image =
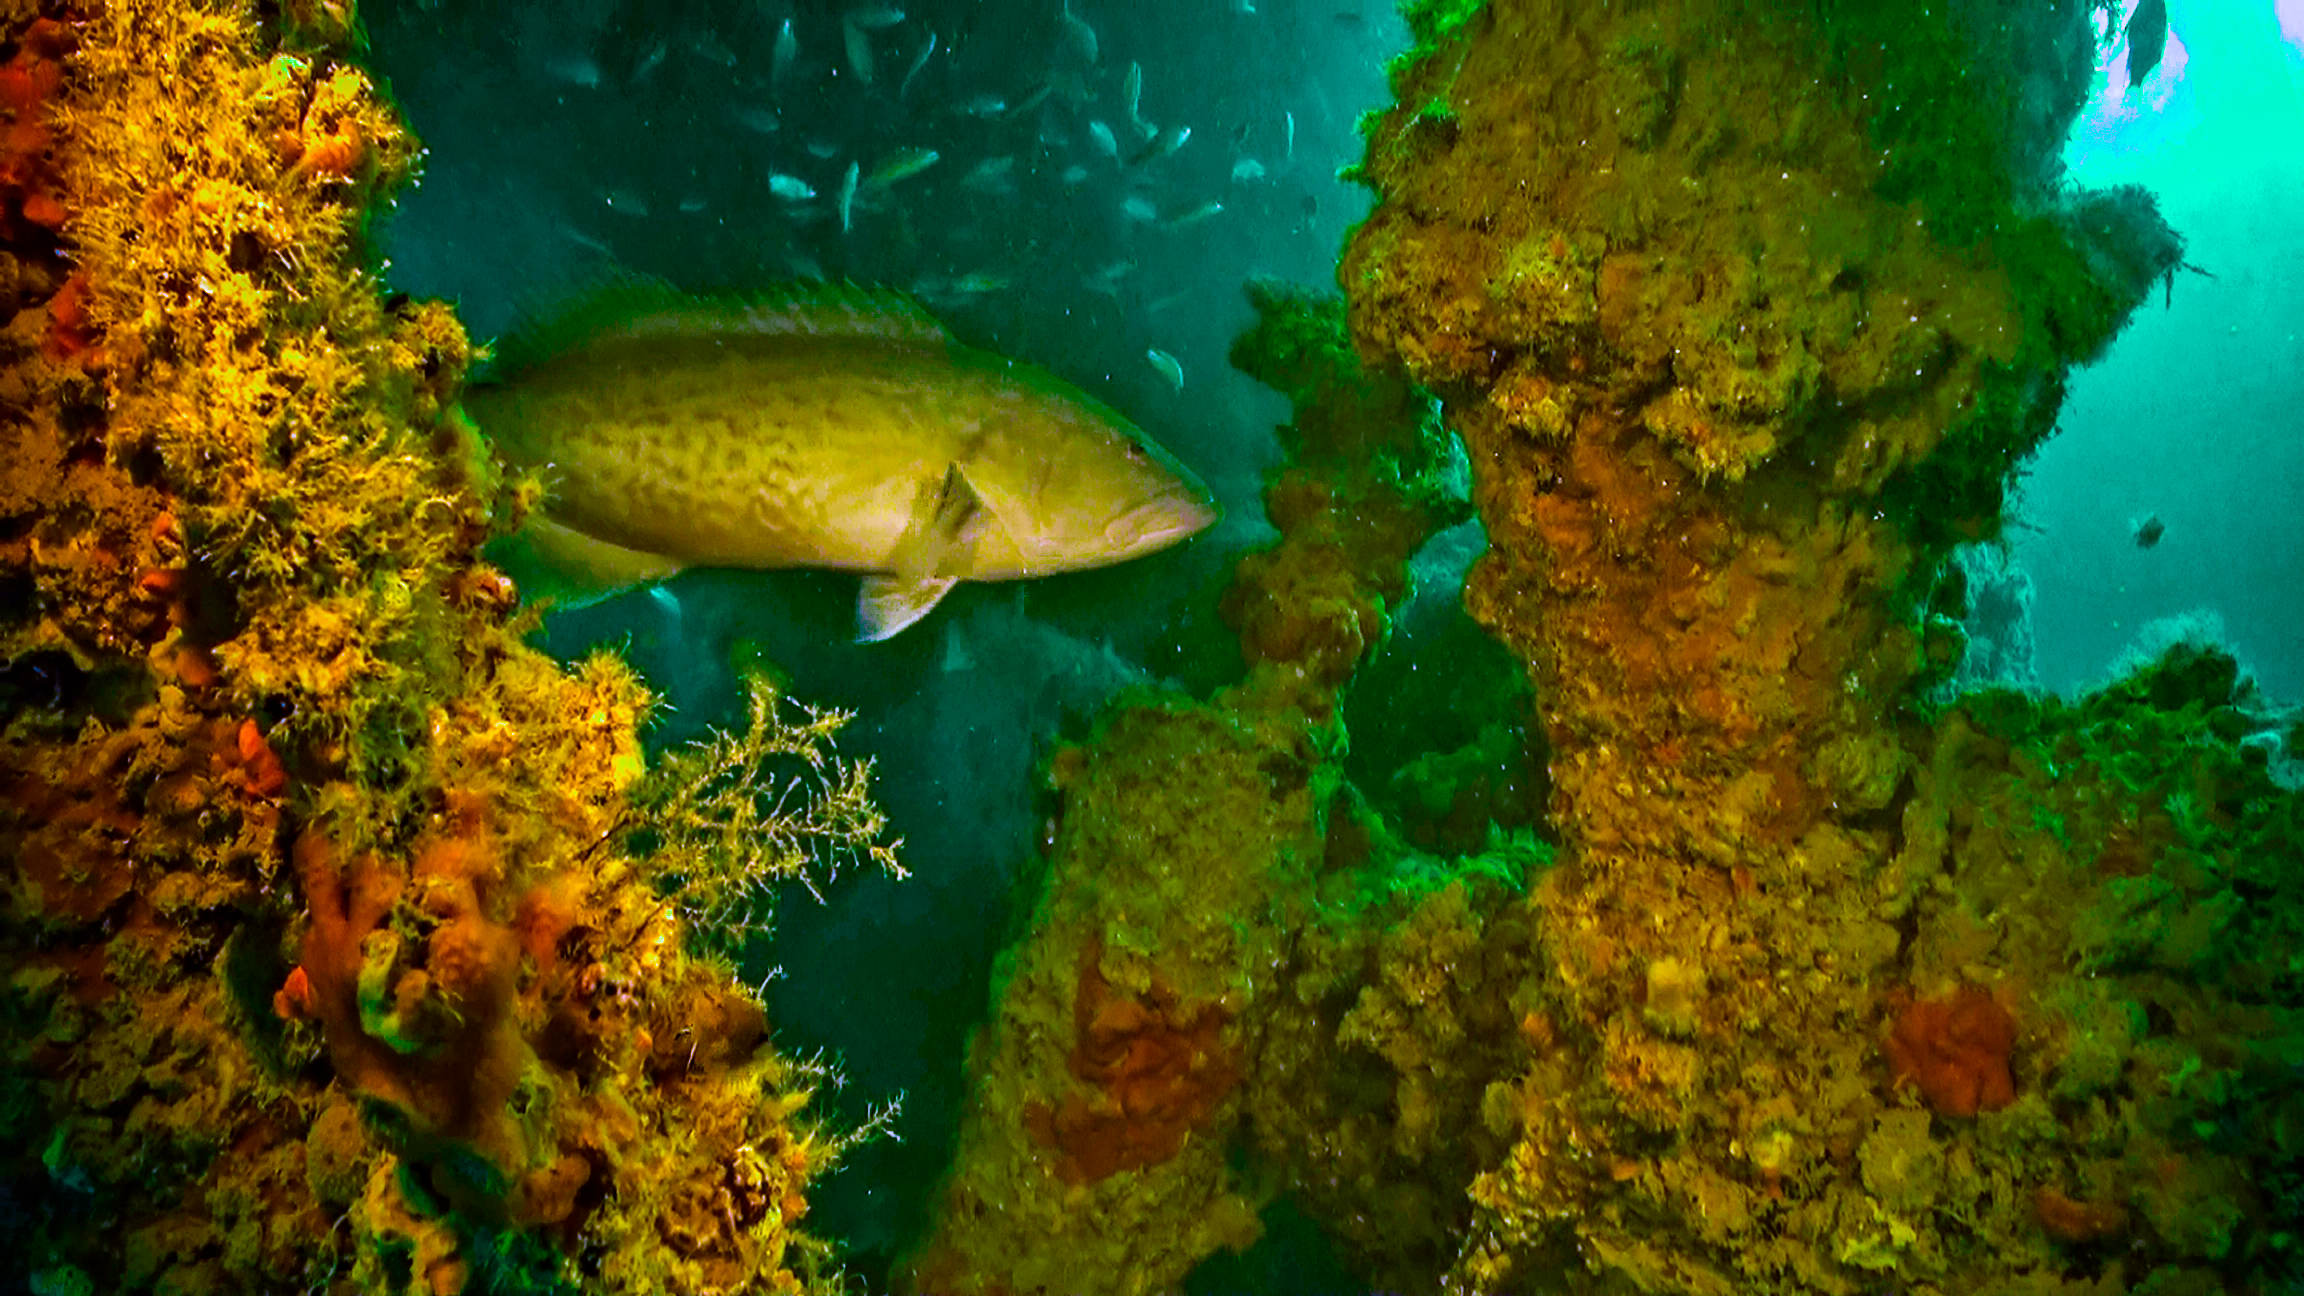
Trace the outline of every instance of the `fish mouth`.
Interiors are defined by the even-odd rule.
[[[1132,555],[1150,552],[1171,546],[1215,525],[1222,517],[1222,507],[1211,498],[1179,488],[1158,496],[1122,514],[1107,528],[1106,536],[1121,552]]]

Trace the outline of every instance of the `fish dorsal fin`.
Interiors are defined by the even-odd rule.
[[[869,340],[896,345],[942,348],[951,341],[942,324],[919,303],[892,289],[844,283],[791,283],[742,294],[691,294],[653,277],[619,272],[532,314],[529,321],[495,341],[491,378],[504,379],[579,349],[605,342],[644,338],[772,337]]]

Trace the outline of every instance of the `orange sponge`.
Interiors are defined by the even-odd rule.
[[[1913,1082],[1939,1114],[1964,1117],[2007,1107],[2016,1097],[2009,1061],[2017,1033],[2015,1020],[1986,988],[1966,983],[1945,1000],[1904,1002],[1885,1049],[1896,1078]]]

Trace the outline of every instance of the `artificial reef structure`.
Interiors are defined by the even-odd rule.
[[[973,1094],[933,1226],[896,1277],[917,1291],[1130,1292],[1241,1285],[1284,1201],[1367,1287],[1508,1292],[2261,1293],[2304,1283],[2293,1220],[2304,1214],[2304,822],[2271,767],[2304,754],[2304,732],[2270,732],[2230,657],[2192,646],[2077,702],[1943,688],[1965,652],[1953,544],[1994,535],[2011,469],[2052,429],[2064,374],[2099,353],[2181,253],[2144,194],[2071,192],[2052,165],[2110,22],[2093,5],[1423,2],[1360,171],[1380,200],[1343,255],[1340,299],[1260,284],[1235,361],[1294,405],[1265,501],[1281,541],[1242,560],[1221,603],[1241,674],[1207,699],[1147,690],[1047,761],[1048,851],[971,1056]],[[836,856],[895,866],[862,769],[830,747],[840,720],[755,683],[740,731],[652,762],[637,737],[649,698],[613,655],[561,666],[524,645],[533,616],[480,552],[534,507],[537,483],[502,475],[453,405],[473,352],[447,308],[389,295],[372,268],[365,213],[413,165],[414,147],[359,66],[348,7],[132,0],[10,10],[0,60],[5,469],[0,471],[0,849],[7,853],[2,1241],[39,1291],[748,1292],[831,1286],[837,1257],[802,1231],[808,1183],[860,1135],[810,1121],[818,1070],[779,1056],[727,953],[762,921],[762,888]],[[1489,538],[1463,597],[1485,636],[1410,626],[1416,552],[1475,513]],[[758,796],[798,776],[809,793],[795,815]]]
[[[2074,191],[2054,161],[2115,18],[2101,5],[1437,2],[1407,6],[1418,45],[1393,67],[1394,106],[1367,119],[1364,176],[1379,198],[1338,269],[1350,330],[1267,290],[1235,362],[1292,396],[1297,415],[1266,501],[1282,542],[1243,561],[1225,604],[1248,674],[1207,702],[1144,700],[1050,764],[1056,827],[1044,888],[970,1058],[976,1091],[935,1227],[907,1275],[918,1292],[1146,1292],[1209,1284],[1277,1197],[1318,1224],[1361,1282],[1388,1290],[1659,1292],[2269,1292],[2304,1281],[2296,1219],[2304,1140],[2304,804],[2269,773],[2300,750],[2222,652],[2188,645],[2079,702],[1947,688],[1966,651],[1956,543],[1996,537],[2013,468],[2052,431],[2067,372],[2096,357],[2182,253],[2145,193]],[[1489,537],[1463,601],[1518,665],[1509,683],[1433,658],[1495,720],[1537,719],[1487,760],[1476,743],[1417,762],[1492,786],[1517,755],[1543,767],[1541,816],[1477,795],[1423,797],[1497,809],[1488,845],[1413,846],[1412,807],[1354,770],[1355,679],[1390,636],[1410,554],[1448,515],[1439,433],[1417,388],[1430,390],[1470,456],[1470,498]]]
[[[611,654],[563,667],[522,643],[534,620],[479,548],[520,521],[537,487],[499,473],[453,405],[473,352],[450,308],[386,293],[367,236],[368,212],[413,166],[417,148],[359,64],[351,5],[131,0],[12,7],[0,28],[6,381],[0,393],[0,653],[5,1053],[0,1124],[9,1179],[0,1245],[37,1292],[797,1291],[833,1281],[827,1246],[801,1232],[806,1187],[860,1131],[828,1131],[805,1108],[824,1071],[776,1056],[756,993],[735,979],[728,945],[761,917],[766,885],[836,855],[895,865],[862,767],[829,747],[841,720],[756,686],[745,728],[649,765],[637,737],[650,698]]]

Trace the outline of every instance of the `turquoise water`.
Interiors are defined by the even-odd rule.
[[[2034,580],[2038,681],[2063,692],[2100,682],[2137,642],[2217,628],[2275,699],[2304,701],[2304,463],[2304,8],[2292,0],[2182,0],[2172,5],[2167,55],[2141,86],[2129,87],[2124,47],[2113,49],[2065,153],[2072,181],[2087,187],[2143,184],[2187,242],[2186,263],[2166,294],[2139,310],[2101,363],[2074,374],[2060,425],[2020,487],[2014,555]],[[2149,550],[2136,545],[2131,524],[2157,515],[2166,531]]]

